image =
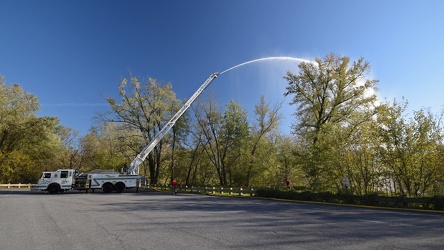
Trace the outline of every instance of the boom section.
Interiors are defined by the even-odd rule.
[[[174,126],[177,121],[187,110],[191,105],[199,96],[212,81],[218,76],[218,72],[214,72],[211,76],[206,79],[206,80],[190,98],[169,121],[152,140],[149,144],[147,144],[131,163],[128,169],[128,175],[139,175],[139,167],[140,165],[154,148],[170,130]]]

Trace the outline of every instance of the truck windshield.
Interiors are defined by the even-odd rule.
[[[42,179],[47,178],[51,178],[51,173],[43,173]]]

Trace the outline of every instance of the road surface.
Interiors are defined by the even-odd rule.
[[[439,214],[378,210],[287,202],[260,199],[219,197],[191,194],[172,195],[166,192],[130,192],[105,194],[101,192],[89,193],[68,192],[64,194],[50,195],[42,193],[32,193],[23,189],[0,189],[0,249],[8,250],[29,249],[120,249],[323,249],[444,249],[444,215]]]

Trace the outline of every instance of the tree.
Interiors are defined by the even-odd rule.
[[[322,60],[317,58],[315,63],[307,63],[303,62],[299,64],[299,74],[295,75],[290,72],[284,77],[288,82],[286,96],[294,95],[291,104],[296,106],[296,122],[293,127],[293,132],[303,138],[306,142],[309,150],[305,156],[305,168],[313,188],[327,188],[335,184],[334,180],[325,181],[332,177],[332,150],[337,144],[331,145],[334,134],[345,129],[349,132],[340,138],[347,139],[359,124],[369,121],[376,112],[376,97],[375,93],[377,80],[365,79],[370,70],[370,65],[361,58],[350,65],[350,58],[329,54]]]
[[[285,180],[291,180],[293,186],[303,187],[307,185],[306,181],[306,177],[298,161],[300,157],[298,153],[301,152],[300,146],[301,147],[295,139],[289,136],[277,135],[275,142],[276,147],[277,167],[276,169],[271,168],[269,169],[275,173],[271,177],[269,185],[276,186],[281,186],[285,184]]]
[[[249,135],[247,117],[248,113],[237,103],[232,100],[227,104],[222,121],[222,125],[220,133],[221,143],[223,155],[222,162],[228,174],[229,182],[230,185],[235,185],[248,184],[248,181],[238,180],[235,182],[233,179],[233,172],[235,167],[240,165],[236,163],[242,162],[241,158],[245,153],[245,148],[246,150]]]
[[[61,142],[57,131],[60,128],[58,119],[54,117],[37,117],[36,113],[39,108],[38,99],[33,95],[24,91],[18,83],[11,86],[6,85],[4,78],[0,76],[0,181],[5,182],[35,182],[43,169],[52,169],[57,168],[58,159],[60,159],[58,155]]]
[[[314,145],[318,140],[320,135],[323,131],[324,126],[330,123],[337,124],[355,123],[360,121],[354,121],[355,114],[360,112],[365,108],[374,107],[376,100],[376,95],[372,92],[376,90],[376,80],[365,79],[370,70],[370,65],[361,58],[349,67],[350,58],[346,57],[340,57],[331,53],[325,57],[323,62],[321,59],[316,59],[316,64],[303,62],[299,64],[299,75],[293,75],[290,71],[285,78],[288,82],[287,91],[285,95],[294,95],[291,105],[297,105],[295,114],[299,122],[294,127],[294,132],[307,132],[310,136]]]
[[[257,159],[258,157],[257,153],[259,148],[265,143],[265,136],[270,133],[279,128],[279,124],[281,117],[279,111],[281,106],[279,103],[272,108],[270,108],[270,104],[266,103],[262,95],[259,102],[255,107],[256,122],[251,128],[250,139],[251,145],[250,156],[250,160],[248,164],[247,175],[247,180],[246,185],[250,186],[251,179],[258,170],[259,169],[263,169],[268,167],[261,164],[261,163],[265,163],[267,158],[269,159],[271,154],[270,154],[269,150],[265,150],[263,156],[265,157],[261,159]],[[261,168],[258,164],[263,166]]]
[[[80,169],[82,165],[82,158],[80,152],[80,148],[78,144],[78,140],[79,132],[73,129],[66,127],[61,126],[58,130],[59,137],[62,143],[60,148],[61,156],[60,163],[61,161],[60,167],[68,169]]]
[[[246,141],[248,134],[247,112],[242,109],[240,105],[232,100],[227,105],[224,113],[220,110],[214,98],[210,97],[205,103],[198,102],[195,111],[196,119],[202,134],[203,139],[202,143],[205,152],[215,169],[219,180],[219,184],[223,186],[233,185],[233,168],[240,159],[242,152],[242,146]]]
[[[189,115],[188,113],[184,113],[177,121],[171,130],[172,130],[171,157],[171,167],[170,165],[171,173],[171,180],[175,179],[176,177],[174,170],[175,172],[175,168],[176,158],[175,160],[176,145],[181,146],[183,142],[187,139],[187,135],[189,132]],[[177,103],[178,102],[172,104],[170,111],[171,109],[171,116],[172,118],[181,107],[182,106]]]
[[[121,97],[121,104],[112,98],[107,98],[115,117],[109,121],[126,124],[127,128],[133,129],[138,131],[136,140],[139,146],[135,149],[134,156],[138,154],[156,135],[170,118],[171,112],[171,108],[179,102],[176,98],[175,94],[172,90],[172,84],[159,84],[156,79],[150,78],[142,85],[136,77],[130,76],[131,85],[128,85],[128,79],[124,78],[119,86],[119,93]],[[161,167],[162,157],[162,149],[168,138],[164,138],[147,157],[150,175],[150,184],[157,184]]]
[[[408,118],[404,115],[407,108],[407,102],[403,102],[399,103],[394,101],[393,105],[387,104],[382,106],[383,110],[378,117],[378,133],[381,138],[381,143],[378,149],[382,162],[387,169],[386,173],[391,180],[395,191],[403,195],[412,196],[420,196],[431,193],[433,186],[444,179],[443,171],[442,140],[442,130],[431,114],[423,110],[415,111],[412,117]]]
[[[132,160],[132,156],[133,152],[130,147],[131,143],[131,131],[123,128],[120,124],[109,122],[103,122],[105,123],[100,123],[90,129],[90,132],[83,137],[80,141],[79,153],[81,156],[81,165],[80,169],[83,171],[90,171],[94,169],[111,169],[115,171],[120,171],[123,165],[130,160]]]

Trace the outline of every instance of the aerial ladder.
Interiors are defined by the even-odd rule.
[[[152,140],[149,144],[147,144],[131,163],[126,174],[131,175],[139,175],[139,168],[140,164],[144,161],[149,154],[170,130],[174,126],[177,121],[187,110],[191,105],[199,96],[205,89],[219,74],[218,72],[214,72],[211,76],[206,79],[206,80],[199,88],[190,98],[169,121],[159,132]]]

